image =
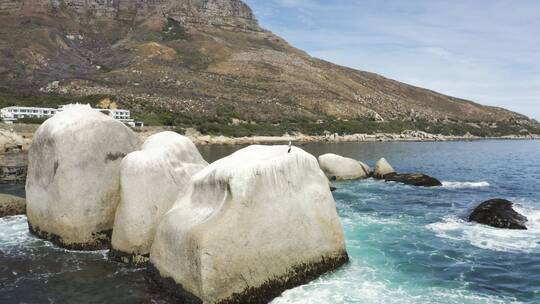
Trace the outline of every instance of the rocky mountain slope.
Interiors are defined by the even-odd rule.
[[[224,132],[234,126],[252,132],[267,133],[293,131],[319,133],[325,130],[333,132],[399,131],[410,127],[433,132],[495,135],[513,133],[540,132],[538,123],[522,115],[498,108],[485,106],[394,81],[375,74],[347,68],[317,59],[291,46],[281,38],[260,27],[250,8],[240,0],[0,0],[0,106],[16,103],[51,105],[77,100],[94,102],[101,98],[108,97],[129,108],[140,118],[156,124],[170,124],[185,127],[194,126],[205,132]]]

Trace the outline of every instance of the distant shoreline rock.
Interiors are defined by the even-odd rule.
[[[378,179],[384,179],[387,175],[391,174],[395,174],[396,172],[394,169],[388,162],[385,158],[380,158],[377,162],[374,169],[373,176]]]
[[[26,151],[28,150],[31,140],[26,137],[21,135],[15,131],[11,130],[0,129],[0,153],[12,153]]]
[[[329,153],[319,156],[318,161],[321,168],[327,177],[331,180],[353,180],[357,179],[368,178],[371,174],[371,170],[369,166],[361,162],[351,158],[347,158],[336,154]]]
[[[22,215],[26,213],[26,201],[24,198],[12,195],[6,194],[0,194],[0,218],[5,216]]]
[[[419,173],[407,174],[399,174],[395,173],[393,174],[389,174],[384,177],[385,182],[396,182],[404,184],[409,185],[420,187],[435,187],[442,186],[442,183],[437,179],[427,175]]]
[[[437,179],[428,175],[420,173],[397,173],[395,170],[388,162],[385,158],[381,158],[376,163],[373,175],[374,178],[383,180],[386,182],[395,182],[403,184],[408,185],[419,187],[431,187],[442,186],[442,183]]]
[[[434,142],[457,141],[496,140],[540,140],[540,135],[517,135],[498,137],[479,137],[470,135],[460,136],[453,136],[432,134],[420,131],[405,131],[401,133],[383,133],[367,134],[361,133],[345,135],[332,134],[322,135],[308,135],[300,133],[291,134],[286,134],[282,136],[264,136],[232,137],[202,134],[194,129],[188,128],[184,135],[191,140],[197,145],[237,145],[260,144],[276,144],[292,142],[309,143],[327,143],[350,142]],[[22,134],[29,146],[33,133],[40,125],[18,124],[10,125],[0,124],[0,130],[6,130],[13,129],[13,133]],[[148,126],[136,131],[143,141],[148,137],[154,134],[165,131],[176,131],[175,127],[161,126]]]

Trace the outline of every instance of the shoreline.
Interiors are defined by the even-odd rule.
[[[432,137],[427,137],[405,136],[401,134],[355,134],[351,135],[312,136],[308,135],[274,136],[231,137],[203,135],[199,136],[187,136],[197,145],[236,145],[259,144],[282,144],[290,142],[309,143],[332,143],[355,142],[369,143],[370,142],[441,142],[464,141],[502,140],[540,140],[540,136],[536,135],[532,136],[514,136],[492,137],[460,136],[454,136],[432,135]]]
[[[347,135],[332,134],[318,135],[306,135],[301,133],[287,134],[280,136],[260,136],[238,137],[230,137],[219,135],[206,135],[202,134],[196,130],[190,128],[183,134],[191,140],[197,145],[238,145],[261,144],[285,144],[289,142],[312,143],[330,143],[353,142],[439,142],[462,141],[499,140],[540,140],[540,134],[516,135],[512,135],[497,137],[481,137],[468,134],[463,136],[454,136],[426,133],[428,132],[410,130],[399,133],[377,133],[373,134],[359,133]],[[21,151],[26,151],[30,145],[33,134],[40,125],[22,124],[0,124],[0,133],[4,138],[0,143],[0,155],[11,151],[8,150]],[[141,129],[133,129],[140,136],[142,140],[156,133],[167,131],[178,131],[175,127],[159,126],[148,126]]]

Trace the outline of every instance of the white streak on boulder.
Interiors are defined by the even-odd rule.
[[[155,278],[168,286],[177,286],[176,295],[205,303],[245,303],[256,299],[260,302],[269,301],[285,289],[299,285],[343,264],[348,260],[342,227],[338,218],[334,201],[328,186],[328,182],[313,156],[295,147],[287,154],[288,146],[249,146],[211,164],[193,177],[193,182],[187,194],[176,203],[159,224],[151,251],[150,260]]]
[[[145,142],[141,151],[132,152],[125,157],[121,164],[121,201],[116,212],[112,238],[112,246],[114,254],[121,257],[125,254],[129,255],[128,261],[133,257],[133,262],[144,261],[144,258],[136,256],[149,254],[157,225],[166,211],[168,211],[177,199],[186,192],[192,176],[208,165],[192,142],[186,137],[174,132],[167,131],[150,136]]]
[[[61,246],[74,249],[95,249],[107,246],[113,224],[114,214],[120,198],[119,171],[121,159],[128,153],[136,149],[139,144],[138,136],[122,123],[87,106],[73,104],[43,123],[36,132],[29,151],[29,162],[26,186],[27,214],[31,231],[39,236],[50,240]]]
[[[371,170],[368,165],[351,158],[344,157],[334,154],[329,153],[319,156],[318,160],[321,168],[326,175],[330,180],[352,180],[356,179],[367,178],[371,174]]]
[[[382,159],[378,160],[375,166],[374,172],[374,176],[379,179],[383,179],[386,175],[391,174],[396,172],[393,168],[388,162],[385,158],[380,158]]]

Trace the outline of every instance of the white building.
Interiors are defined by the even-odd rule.
[[[58,109],[50,108],[28,107],[13,106],[0,109],[0,116],[5,123],[11,123],[16,120],[20,118],[47,118],[51,117],[58,112],[63,111],[65,107],[70,105],[61,105]],[[100,112],[124,123],[130,126],[143,126],[143,122],[136,122],[130,118],[130,111],[123,109],[105,109],[95,108],[95,110]]]
[[[59,110],[52,108],[27,107],[16,106],[12,106],[1,109],[2,114],[6,113],[11,114],[15,119],[22,118],[47,118],[52,117]],[[5,117],[10,115],[6,114]],[[4,115],[2,115],[3,119]]]
[[[133,127],[134,125],[134,120],[130,118],[130,112],[129,110],[117,109],[95,109],[106,115],[113,117],[113,118]]]
[[[2,121],[3,122],[7,124],[11,124],[15,121],[17,120],[12,113],[8,112],[7,110],[1,109],[0,112],[0,117]]]

